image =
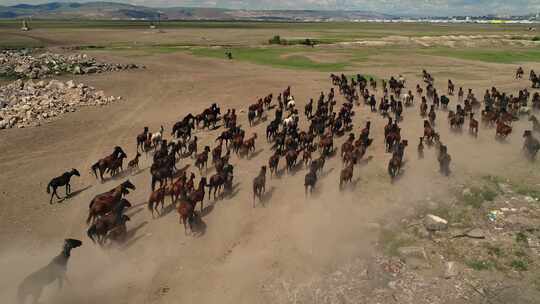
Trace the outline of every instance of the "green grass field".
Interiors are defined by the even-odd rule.
[[[301,69],[323,71],[333,71],[342,70],[351,64],[347,61],[338,61],[330,63],[316,62],[298,53],[306,51],[304,50],[294,52],[287,48],[234,48],[232,51],[234,60],[238,60],[245,61],[257,64],[267,65],[275,67],[295,69]],[[224,53],[226,49],[220,48],[196,48],[191,50],[192,55],[216,58],[220,58],[226,60]]]
[[[437,48],[433,48],[431,49],[421,50],[420,52],[425,54],[448,57],[466,60],[508,64],[527,62],[540,62],[540,48],[508,49],[477,49],[473,48],[465,49]]]

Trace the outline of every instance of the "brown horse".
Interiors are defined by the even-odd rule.
[[[388,167],[388,172],[392,180],[398,176],[400,172],[402,164],[402,160],[398,153],[394,153],[392,157],[389,162]]]
[[[158,209],[158,205],[161,204],[161,211],[163,211],[164,207],[164,203],[166,192],[165,186],[161,186],[161,187],[151,193],[148,202],[147,207],[148,205],[148,209],[151,213],[153,218],[154,218],[154,210],[160,216],[160,212],[156,209]]]
[[[179,214],[179,219],[180,223],[184,225],[185,231],[186,236],[187,234],[187,224],[189,224],[190,230],[192,233],[193,229],[193,225],[192,225],[195,214],[194,211],[194,207],[190,202],[186,201],[181,201],[177,209],[177,211]]]
[[[355,162],[350,162],[350,164],[341,171],[340,175],[340,179],[339,188],[342,189],[344,183],[350,183],[353,177],[354,169]]]
[[[184,197],[186,193],[187,177],[185,171],[184,172],[182,176],[180,176],[176,181],[175,180],[171,186],[170,194],[171,196],[171,203],[174,205],[177,201],[180,196]],[[190,178],[194,179],[196,176],[192,173]]]
[[[253,207],[255,207],[255,200],[258,196],[260,202],[262,200],[262,196],[265,192],[266,178],[266,166],[262,166],[259,175],[254,178],[253,181]]]
[[[210,177],[208,181],[209,194],[209,198],[210,200],[212,194],[212,190],[214,190],[214,199],[218,198],[216,196],[218,192],[220,192],[221,189],[225,183],[227,179],[227,173],[223,172],[219,172]]]
[[[149,131],[148,127],[144,127],[143,133],[139,134],[136,139],[137,145],[137,152],[139,151],[139,147],[143,153],[145,151],[144,146],[145,143],[149,137]]]
[[[512,127],[505,124],[503,120],[502,119],[498,119],[497,122],[496,132],[496,136],[504,139],[505,138],[512,132]]]
[[[128,164],[128,169],[132,170],[134,169],[138,169],[139,167],[139,159],[141,155],[138,151],[134,159],[130,160]]]
[[[119,230],[126,231],[125,227],[125,223],[131,219],[126,215],[122,215],[119,222],[117,214],[113,213],[109,213],[104,216],[99,218],[95,223],[91,225],[87,231],[88,237],[95,243],[102,245],[104,245],[107,238],[112,231],[120,228]]]
[[[248,156],[249,152],[253,152],[255,149],[255,141],[257,137],[257,135],[255,132],[251,137],[243,141],[239,151],[240,156]]]
[[[272,178],[272,174],[278,175],[277,174],[277,170],[279,163],[280,158],[280,154],[279,151],[276,150],[276,151],[270,158],[268,162],[268,165],[270,169],[270,175]]]
[[[474,113],[471,112],[470,115],[469,128],[469,132],[475,136],[476,138],[478,135],[478,130],[479,124],[477,120],[475,119],[474,118]]]
[[[199,185],[197,189],[192,191],[188,194],[187,199],[192,205],[194,209],[195,209],[197,202],[201,202],[201,211],[202,213],[204,209],[204,205],[205,187],[207,185],[207,181],[205,177],[202,177],[199,183]]]
[[[312,193],[317,181],[317,175],[315,171],[311,170],[306,174],[305,179],[304,185],[305,189],[305,195],[307,195],[309,189],[310,194]]]
[[[208,157],[209,151],[210,153],[210,148],[209,146],[205,146],[204,151],[199,154],[196,155],[196,157],[195,166],[200,170],[198,171],[202,171],[202,169],[204,166],[207,170]]]
[[[98,195],[93,198],[89,205],[89,214],[86,221],[88,225],[93,220],[95,220],[99,216],[103,215],[111,211],[116,204],[121,201],[122,196],[129,194],[129,190],[134,190],[137,188],[128,180],[111,190],[104,193]]]
[[[111,154],[99,160],[91,166],[91,170],[92,170],[97,180],[98,177],[97,174],[98,169],[99,171],[101,181],[103,181],[103,175],[107,169],[110,169],[113,164],[117,159],[124,158],[127,156],[120,146],[116,146]]]

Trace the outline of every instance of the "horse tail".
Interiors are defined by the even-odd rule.
[[[97,171],[99,167],[99,161],[97,162],[91,166],[91,170],[92,170],[97,180],[98,177],[97,176]]]
[[[49,195],[50,193],[50,189],[52,182],[52,180],[47,186],[46,191]]]
[[[96,243],[96,239],[95,241],[94,237],[97,233],[97,229],[95,224],[93,225],[87,230],[87,234],[90,239],[91,239],[93,243]]]

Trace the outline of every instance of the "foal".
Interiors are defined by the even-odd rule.
[[[47,187],[47,193],[51,193],[50,188],[52,187],[53,190],[51,196],[50,200],[50,204],[52,204],[53,196],[56,196],[59,200],[60,198],[57,193],[57,188],[61,186],[65,186],[66,196],[67,197],[69,196],[71,191],[70,180],[73,175],[77,176],[81,176],[78,170],[76,169],[72,169],[72,170],[64,173],[60,176],[53,178],[49,183]]]

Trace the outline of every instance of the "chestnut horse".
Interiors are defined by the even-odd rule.
[[[127,157],[125,153],[120,146],[116,146],[113,151],[110,155],[99,160],[94,164],[91,166],[91,170],[92,170],[97,180],[97,177],[98,179],[97,172],[99,169],[100,177],[101,181],[103,181],[103,176],[104,172],[108,169],[110,169],[117,159],[119,159]]]
[[[122,196],[129,194],[129,190],[134,190],[137,188],[128,180],[111,190],[104,193],[98,195],[93,198],[89,205],[89,215],[86,221],[88,225],[90,222],[100,216],[112,211],[114,206],[121,201]]]

